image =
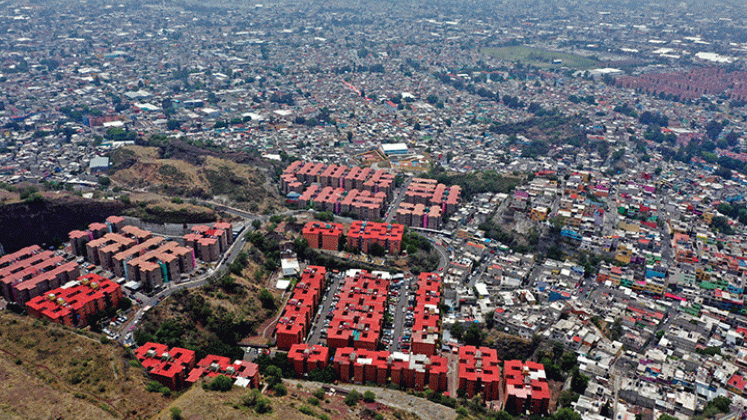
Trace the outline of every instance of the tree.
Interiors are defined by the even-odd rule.
[[[554,420],[582,420],[581,415],[570,408],[564,407],[557,411],[554,416]]]
[[[465,344],[474,346],[478,347],[482,345],[483,337],[483,333],[480,328],[476,323],[472,323],[464,334],[464,340]]]
[[[578,369],[575,369],[571,380],[571,389],[576,392],[580,394],[584,394],[589,382],[589,377],[586,376],[580,373]]]
[[[376,397],[375,395],[372,391],[368,390],[366,390],[363,394],[363,398],[364,402],[368,403],[372,403],[375,402]]]
[[[609,401],[608,401],[601,407],[600,411],[600,415],[607,418],[612,418],[613,413],[611,405]]]
[[[565,390],[560,393],[558,400],[558,405],[561,407],[572,407],[572,403],[574,403],[579,400],[580,395],[576,393],[571,390]]]
[[[577,355],[572,352],[567,352],[563,354],[560,360],[560,367],[564,372],[568,372],[577,366]]]
[[[462,336],[464,332],[463,326],[458,322],[456,322],[451,326],[450,331],[452,336],[458,340],[461,340]]]
[[[383,257],[386,253],[386,248],[378,243],[373,243],[369,248],[369,249],[368,253],[373,256],[379,257]]]
[[[223,375],[218,375],[212,380],[208,386],[208,390],[215,391],[226,392],[232,389],[233,383],[232,379],[230,377]]]
[[[262,289],[257,296],[260,301],[263,308],[273,310],[275,309],[275,301],[274,297],[271,292],[266,289]]]
[[[707,402],[704,411],[704,413],[710,409],[714,409],[722,413],[728,413],[730,410],[731,401],[728,397],[719,396],[710,401]]]
[[[359,401],[361,397],[360,393],[359,393],[355,390],[353,390],[348,393],[344,400],[344,403],[349,406],[355,406]]]

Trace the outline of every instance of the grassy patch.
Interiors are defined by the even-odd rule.
[[[556,68],[565,67],[581,70],[591,69],[598,65],[598,61],[593,59],[568,53],[551,51],[542,49],[525,46],[511,46],[507,47],[496,47],[482,48],[481,52],[500,59],[511,62],[521,61],[523,63],[532,65],[543,68],[558,67]],[[554,64],[553,60],[561,60],[560,64]]]

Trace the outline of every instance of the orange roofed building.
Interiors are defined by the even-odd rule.
[[[508,360],[504,362],[504,407],[507,412],[516,415],[521,415],[527,411],[537,415],[543,415],[548,413],[550,398],[550,392],[543,365],[538,363],[529,361],[525,362],[517,360]]]
[[[375,277],[365,270],[360,270],[353,276],[347,276],[339,293],[339,300],[334,310],[332,319],[327,330],[327,343],[329,347],[334,348],[351,347],[375,350],[379,342],[386,305],[389,287],[389,281],[379,277]]]
[[[301,343],[292,345],[287,358],[293,363],[296,374],[300,377],[313,370],[318,369],[323,369],[327,367],[329,363],[329,348],[324,346]]]
[[[401,250],[402,240],[404,232],[404,226],[400,224],[394,224],[380,223],[365,221],[353,221],[347,235],[347,243],[350,248],[359,249],[363,252],[368,253],[374,243],[380,245],[392,255],[398,254]]]
[[[326,268],[319,266],[308,266],[301,275],[301,279],[296,285],[292,295],[285,307],[275,329],[278,350],[290,350],[293,345],[302,343],[308,333],[312,318],[316,311],[321,300],[326,281]]]
[[[149,342],[135,350],[135,355],[140,362],[146,369],[152,379],[173,390],[178,390],[188,385],[186,381],[187,375],[195,366],[196,359],[194,351],[176,347],[169,349],[166,345]]]
[[[79,284],[71,287],[54,289],[44,296],[37,296],[26,303],[27,312],[32,317],[40,319],[46,319],[53,322],[69,326],[83,326],[87,325],[89,317],[109,307],[117,307],[122,297],[122,292],[120,286],[112,281],[95,274],[88,274],[79,278]]]
[[[338,223],[327,223],[316,221],[307,222],[303,229],[302,234],[311,248],[318,249],[332,250],[337,251],[343,234],[343,225]]]
[[[191,370],[185,381],[187,385],[192,385],[203,377],[213,378],[219,375],[226,376],[236,381],[237,385],[254,388],[258,387],[260,378],[259,373],[259,369],[257,364],[241,360],[236,360],[232,363],[229,358],[215,355],[208,355],[197,363],[196,367]]]
[[[483,397],[485,401],[491,401],[498,400],[499,396],[501,377],[501,370],[496,350],[485,347],[465,346],[459,347],[459,388],[465,390],[468,398],[471,398],[478,393],[482,393]]]

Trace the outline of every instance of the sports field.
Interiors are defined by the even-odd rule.
[[[544,68],[555,67],[567,67],[572,69],[585,70],[598,66],[598,62],[593,59],[572,54],[552,51],[525,46],[511,46],[507,47],[497,47],[481,48],[482,52],[509,62],[522,61],[520,62]],[[560,60],[560,63],[553,64],[553,60]]]

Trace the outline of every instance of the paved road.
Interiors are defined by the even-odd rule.
[[[388,208],[388,215],[385,220],[385,223],[391,223],[394,219],[395,214],[398,207],[405,197],[405,193],[411,182],[414,177],[410,176],[406,180],[401,187],[395,190],[394,194],[395,196],[392,202]]]
[[[140,307],[133,317],[131,317],[123,324],[119,330],[120,334],[118,341],[124,345],[126,333],[129,332],[130,328],[137,323],[145,312],[143,308],[156,306],[162,300],[174,293],[180,290],[204,286],[212,276],[219,277],[227,271],[227,267],[234,261],[243,248],[245,241],[242,235],[243,229],[239,231],[237,238],[230,246],[227,252],[214,269],[210,269],[204,274],[192,280],[178,284],[172,283],[166,283],[167,287],[163,290],[152,296],[147,296],[137,293],[136,296],[142,300]]]

